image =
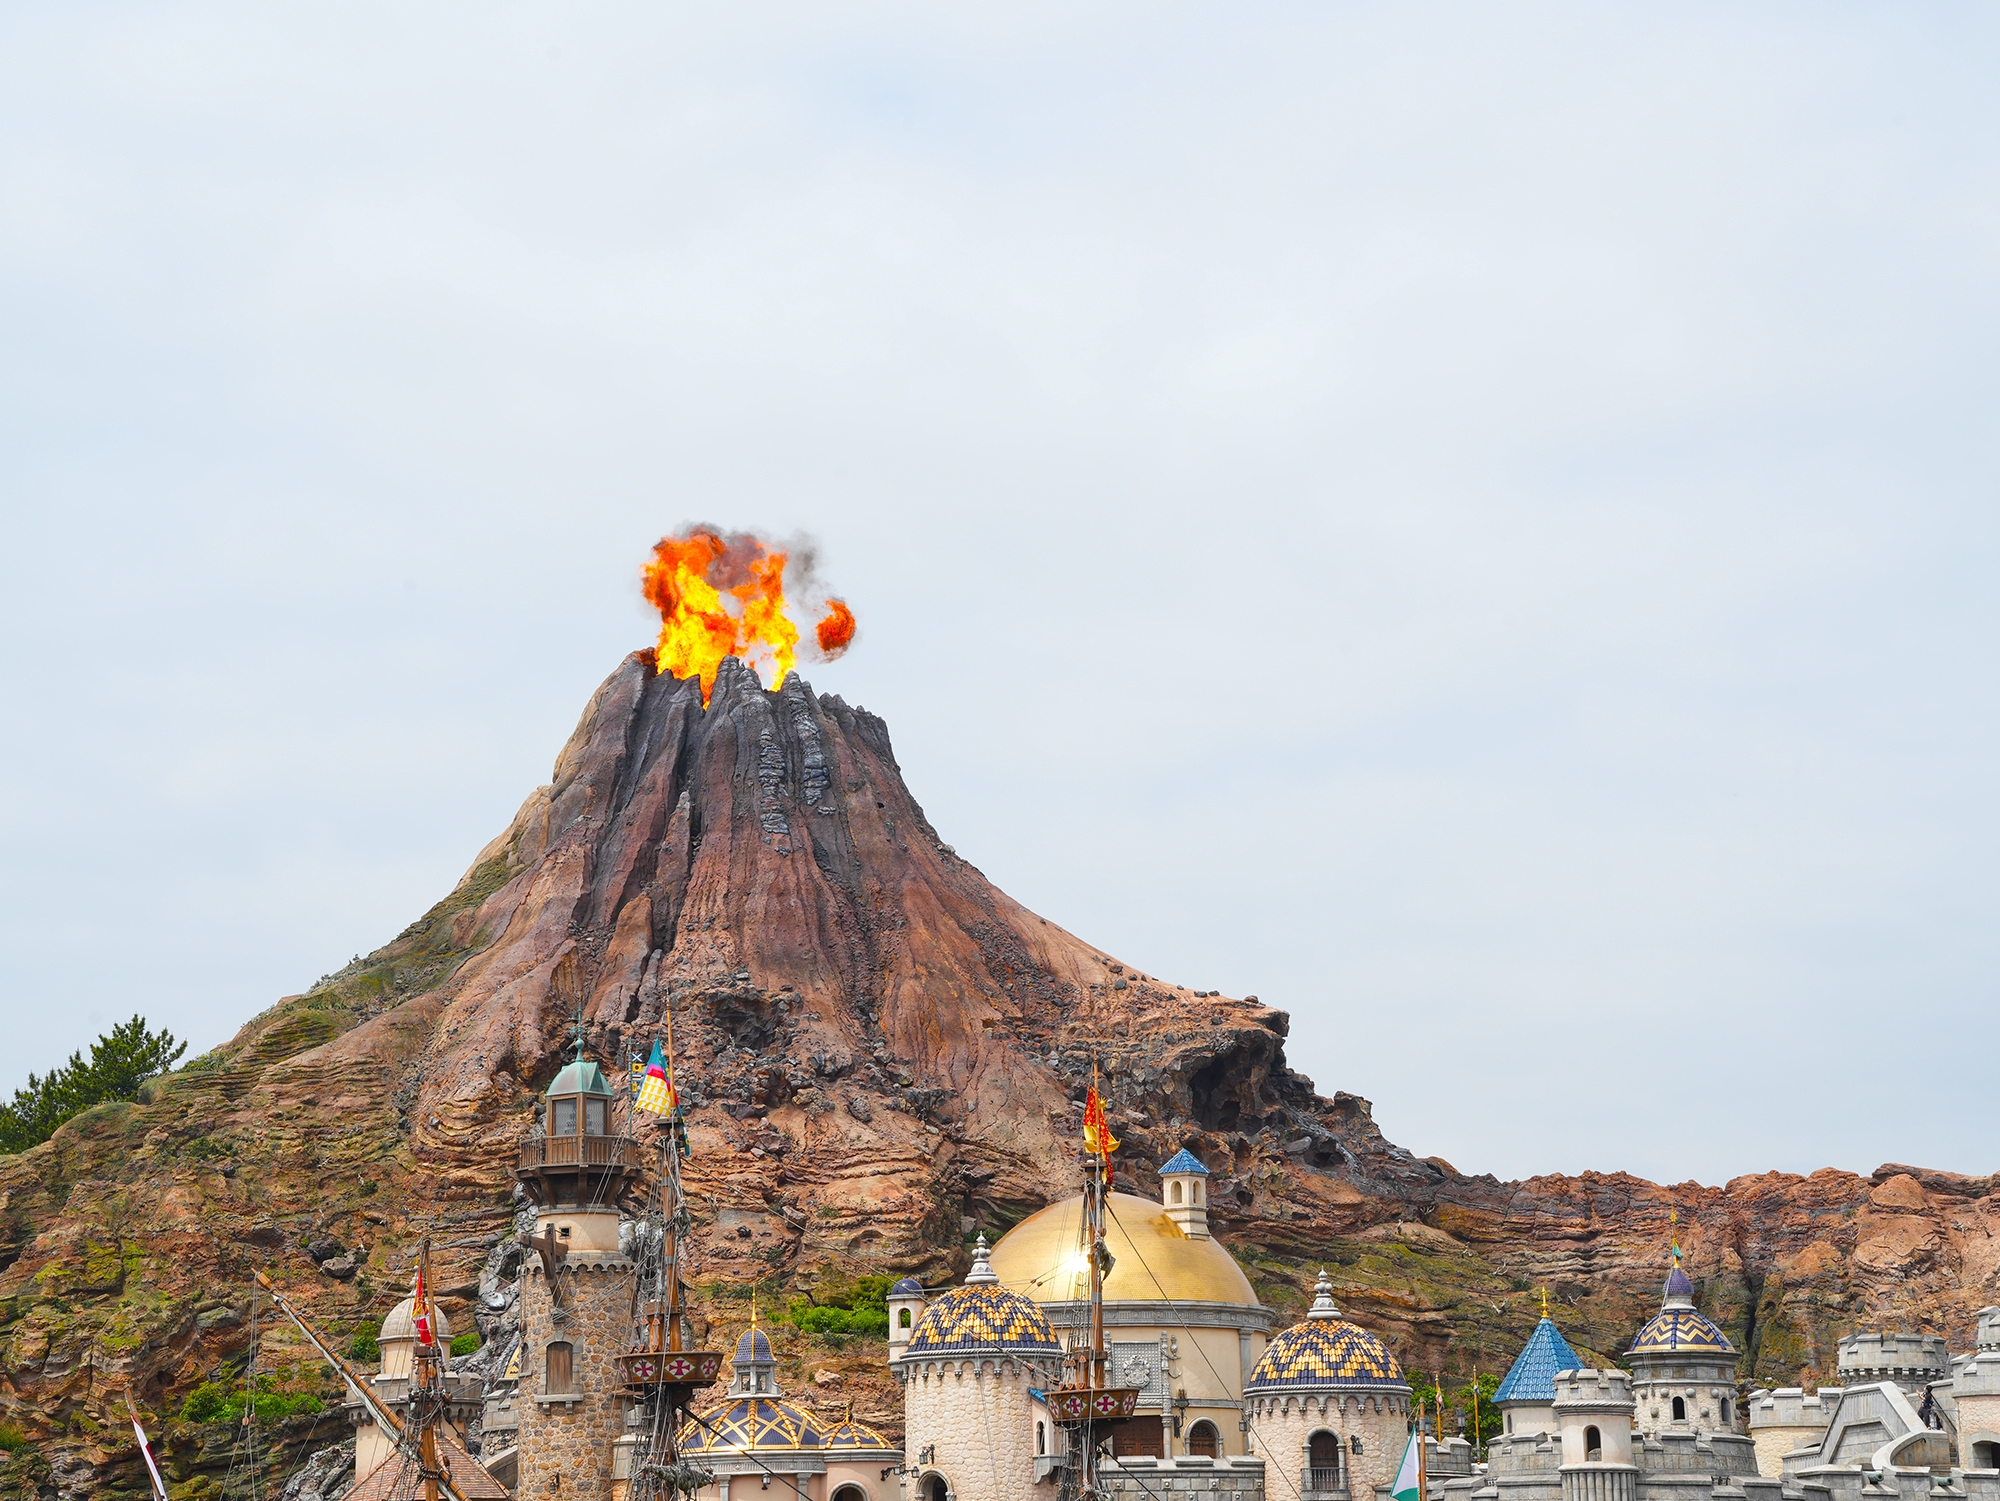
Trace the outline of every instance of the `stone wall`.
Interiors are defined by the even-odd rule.
[[[615,1394],[619,1375],[613,1360],[629,1343],[633,1263],[615,1255],[572,1254],[561,1269],[563,1308],[554,1309],[539,1260],[531,1259],[523,1266],[521,1308],[524,1348],[522,1374],[518,1389],[518,1495],[524,1501],[540,1501],[544,1497],[598,1497],[610,1493],[613,1445],[624,1432],[624,1401]],[[546,1349],[556,1339],[572,1345],[574,1397],[559,1401],[546,1391]]]
[[[1035,1403],[1029,1391],[1057,1380],[1058,1358],[1041,1361],[1017,1355],[988,1355],[905,1359],[897,1372],[904,1385],[906,1462],[923,1472],[913,1479],[911,1494],[920,1494],[923,1474],[941,1472],[958,1501],[1019,1501],[1033,1492],[1035,1465]],[[929,1463],[921,1458],[927,1447],[935,1450]]]
[[[1746,1407],[1749,1432],[1754,1443],[1759,1474],[1769,1477],[1781,1476],[1784,1456],[1798,1449],[1819,1444],[1842,1390],[1838,1387],[1823,1387],[1815,1394],[1807,1394],[1799,1387],[1752,1391]]]

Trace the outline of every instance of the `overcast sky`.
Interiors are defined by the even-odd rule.
[[[635,578],[651,541],[689,519],[814,534],[862,626],[855,650],[810,679],[886,717],[910,785],[943,836],[1016,898],[1152,974],[1290,1009],[1294,1067],[1370,1100],[1391,1139],[1475,1173],[1627,1168],[1666,1181],[1899,1160],[1980,1173],[1996,1167],[1996,458],[2000,117],[1994,13],[1973,7],[1028,6],[11,6],[0,17],[0,631],[0,980],[8,1089],[137,1009],[205,1050],[263,1007],[388,939],[445,892],[548,769],[593,687],[652,632]]]

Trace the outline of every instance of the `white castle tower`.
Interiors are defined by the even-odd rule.
[[[1343,1318],[1333,1299],[1330,1280],[1322,1269],[1306,1319],[1273,1336],[1246,1383],[1245,1404],[1256,1448],[1269,1466],[1291,1470],[1297,1482],[1267,1485],[1267,1496],[1371,1497],[1376,1487],[1392,1482],[1410,1425],[1412,1392],[1395,1358],[1378,1336]]]
[[[1633,1425],[1634,1403],[1630,1376],[1623,1371],[1586,1369],[1561,1372],[1553,1378],[1554,1396],[1553,1408],[1560,1436],[1563,1501],[1632,1501],[1636,1493],[1638,1472],[1633,1460]]]
[[[1037,1391],[1058,1380],[1063,1354],[1052,1325],[1036,1303],[1003,1288],[989,1263],[986,1240],[981,1234],[966,1281],[926,1304],[906,1291],[891,1303],[891,1337],[900,1335],[898,1308],[915,1308],[908,1337],[891,1348],[891,1370],[903,1389],[905,1420],[904,1452],[915,1473],[914,1496],[922,1501],[1016,1501],[1032,1493],[1035,1478]]]

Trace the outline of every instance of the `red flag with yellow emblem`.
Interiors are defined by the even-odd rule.
[[[1119,1141],[1110,1130],[1101,1098],[1094,1084],[1089,1091],[1084,1111],[1083,1128],[1086,1150],[1099,1156],[1105,1166],[1107,1183],[1112,1177],[1111,1154],[1119,1147]]]

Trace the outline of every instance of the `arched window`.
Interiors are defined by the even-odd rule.
[[[1191,1190],[1191,1201],[1196,1204],[1203,1203],[1203,1183],[1198,1179],[1193,1182]]]
[[[859,1485],[848,1484],[842,1486],[834,1492],[831,1501],[867,1501],[866,1493]]]
[[[1178,1181],[1174,1181],[1170,1186],[1170,1203],[1177,1205],[1183,1203],[1183,1185]]]
[[[575,1391],[573,1368],[573,1347],[566,1341],[550,1342],[545,1351],[545,1372],[544,1393],[548,1395],[568,1394]]]
[[[1972,1449],[1974,1462],[1973,1467],[1979,1469],[2000,1469],[2000,1444],[1988,1441],[1981,1441],[1973,1444]]]
[[[1594,1426],[1587,1426],[1584,1430],[1583,1437],[1586,1463],[1597,1463],[1602,1461],[1602,1445],[1599,1429]]]
[[[934,1472],[924,1478],[922,1485],[922,1494],[925,1501],[949,1501],[950,1489],[944,1477],[940,1474]]]
[[[912,1314],[910,1309],[904,1308],[899,1310],[898,1317],[898,1327],[906,1330],[912,1327]]]
[[[1686,1420],[1686,1408],[1685,1401],[1682,1397],[1676,1396],[1671,1401],[1671,1412],[1672,1420],[1679,1422]]]
[[[1322,1430],[1310,1435],[1307,1446],[1309,1471],[1304,1489],[1311,1491],[1337,1491],[1341,1484],[1341,1442],[1338,1435]]]
[[[1720,1420],[1725,1425],[1729,1425],[1732,1421],[1732,1403],[1729,1397],[1725,1396],[1720,1399]]]
[[[1046,1454],[1046,1426],[1044,1422],[1036,1421],[1036,1452],[1037,1456]]]
[[[1218,1434],[1214,1424],[1202,1419],[1191,1426],[1188,1436],[1188,1454],[1198,1456],[1217,1457],[1219,1452]]]

